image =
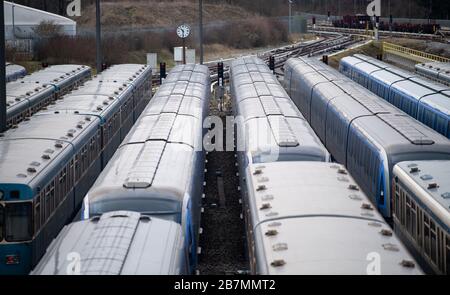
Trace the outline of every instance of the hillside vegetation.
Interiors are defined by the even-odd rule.
[[[198,20],[198,6],[196,2],[179,0],[177,1],[126,1],[104,2],[102,5],[102,24],[105,26],[162,27],[167,26],[173,26],[184,22],[191,23],[196,23]],[[230,21],[239,20],[256,17],[256,13],[247,10],[241,7],[228,4],[205,3],[204,8],[204,22],[208,23],[220,21]],[[95,9],[93,4],[84,9],[81,17],[77,19],[78,24],[85,27],[93,27],[95,24]]]
[[[450,12],[450,1],[446,0],[391,0],[393,1],[382,0],[382,16],[388,16],[391,12],[395,17],[416,18],[427,18],[431,15],[432,18],[448,19]],[[343,15],[357,13],[364,13],[369,0],[295,0],[293,6],[293,10],[304,12],[326,14],[328,10],[334,15]],[[204,0],[204,4],[226,4],[241,7],[250,13],[257,13],[267,16],[288,15],[288,0]],[[16,0],[15,2],[63,15],[67,4],[73,0]],[[196,3],[196,0],[177,0],[173,1],[169,0],[164,1],[160,0],[146,0],[145,3],[150,6],[154,6],[159,2],[167,3],[178,2],[189,2]],[[103,4],[115,2],[139,2],[139,0],[101,0]],[[83,10],[87,7],[95,2],[95,0],[82,0]],[[215,17],[222,18],[218,10]],[[158,22],[155,18],[149,23]],[[171,11],[167,11],[170,20]],[[391,2],[391,9],[387,6]],[[191,12],[185,11],[188,15]]]

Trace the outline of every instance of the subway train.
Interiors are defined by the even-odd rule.
[[[416,73],[427,78],[446,85],[450,87],[450,62],[432,62],[428,63],[420,63],[415,66]]]
[[[238,152],[238,157],[243,169],[249,164],[277,161],[330,161],[330,155],[293,102],[262,60],[253,57],[234,60],[230,69],[231,81],[230,79],[231,95],[233,99],[233,111],[237,119],[236,130],[236,141]]]
[[[274,162],[270,163],[249,165],[245,175],[248,188],[246,211],[250,218],[248,231],[252,233],[250,262],[252,273],[261,275],[423,275],[421,268],[374,207],[343,166],[337,164],[316,162]]]
[[[278,81],[261,60],[252,57],[235,60],[231,66],[231,89],[235,115],[240,117],[236,131],[240,182],[243,199],[251,273],[260,275],[341,274],[421,274],[422,272],[408,252],[393,234],[388,225],[342,166],[331,163],[329,154]],[[373,268],[368,267],[374,257],[383,262]]]
[[[91,77],[91,70],[89,66],[75,65],[56,65],[44,69],[31,74],[13,82],[8,82],[6,86],[7,124],[7,128],[15,127],[21,122],[62,97],[69,92],[78,87]]]
[[[433,83],[421,77],[406,72],[393,66],[364,55],[354,55],[342,59],[340,63],[340,71],[345,75],[371,91],[414,118],[440,133],[450,139],[450,86],[446,86]]]
[[[332,155],[335,161],[345,166],[366,194],[378,208],[384,217],[392,219],[392,200],[393,190],[392,183],[394,166],[398,163],[408,161],[431,160],[450,160],[450,141],[446,138],[428,127],[410,117],[406,114],[343,75],[317,60],[309,58],[295,58],[288,60],[285,66],[285,87],[293,100]]]
[[[51,242],[63,227],[74,218],[86,193],[102,170],[108,159],[119,145],[122,133],[127,131],[123,126],[134,113],[143,110],[134,110],[135,104],[129,102],[138,102],[151,96],[151,69],[144,65],[121,65],[108,70],[77,90],[50,105],[15,128],[9,130],[0,136],[0,214],[0,274],[27,274],[38,262]],[[122,68],[129,72],[123,77],[112,82],[102,82],[99,77],[109,75],[110,71],[120,72]]]
[[[153,217],[135,212],[125,211],[113,211],[90,219],[73,223],[65,227],[51,245],[37,267],[32,271],[30,275],[174,275],[187,274],[187,260],[181,226],[176,222]]]
[[[210,95],[211,96],[209,67],[197,65],[176,66],[170,73],[106,167],[84,198],[82,210],[82,219],[87,220],[101,216],[106,213],[117,211],[131,211],[173,222],[181,226],[185,258],[184,262],[188,273],[193,273],[196,269],[204,175],[205,155],[203,147],[203,138],[206,132],[203,128],[203,122],[208,114]],[[158,236],[157,239],[167,238],[165,242],[169,244],[172,240],[165,236]]]
[[[411,161],[400,163],[393,168],[394,177],[393,184],[394,192],[393,203],[394,227],[396,232],[404,241],[413,254],[417,256],[424,269],[428,272],[443,275],[450,275],[450,168],[450,161]]]
[[[8,63],[5,63],[6,78],[6,82],[12,82],[27,75],[27,72],[25,68],[19,65],[17,65],[10,63],[6,62]]]

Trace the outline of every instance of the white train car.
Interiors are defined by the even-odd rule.
[[[206,66],[178,66],[169,75],[169,79],[164,82],[132,129],[86,196],[82,210],[83,220],[114,211],[131,211],[175,222],[182,227],[185,242],[184,246],[189,254],[189,269],[192,274],[197,264],[197,251],[203,188],[205,154],[202,144],[204,132],[202,125],[208,110],[210,95],[210,80],[209,71]]]
[[[393,233],[391,229],[366,196],[359,188],[343,166],[331,163],[309,162],[277,162],[271,163],[250,165],[246,171],[247,187],[247,199],[245,211],[248,216],[247,230],[249,242],[251,270],[253,274],[264,275],[368,275],[372,274],[391,275],[419,275],[423,272],[406,249]]]
[[[427,272],[445,275],[450,273],[450,161],[412,161],[400,163],[394,167],[394,185],[395,194],[393,199],[394,205],[394,225],[397,234],[403,237],[405,243],[417,257],[423,268]]]
[[[65,227],[49,247],[46,254],[31,274],[36,275],[179,275],[186,274],[186,254],[183,250],[183,239],[181,227],[177,223],[147,216],[135,212],[119,211],[109,213],[84,221],[73,223]]]

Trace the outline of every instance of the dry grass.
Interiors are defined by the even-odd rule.
[[[425,40],[420,40],[400,38],[391,38],[385,41],[402,46],[414,49],[441,56],[445,57],[450,58],[450,47],[448,44],[437,42]]]
[[[150,1],[102,2],[102,24],[106,27],[124,26],[141,27],[161,27],[177,25],[184,22],[191,23],[196,23],[198,19],[198,9],[196,1],[192,2],[179,0],[177,1],[157,1],[154,0]],[[226,4],[214,4],[204,3],[204,20],[206,24],[211,22],[244,19],[256,16],[256,15],[240,7]],[[85,13],[77,20],[79,25],[83,27],[95,27],[95,10],[92,5],[84,9]]]
[[[339,63],[342,58],[355,54],[362,54],[376,58],[379,53],[380,55],[382,51],[380,43],[372,42],[371,43],[354,49],[348,50],[346,50],[346,51],[330,57],[329,60],[329,65],[334,68],[337,69],[339,68]]]

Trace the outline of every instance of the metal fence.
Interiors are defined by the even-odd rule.
[[[427,62],[450,62],[450,59],[436,55],[425,52],[394,44],[386,42],[383,42],[383,54],[386,55],[392,54],[418,63]]]

